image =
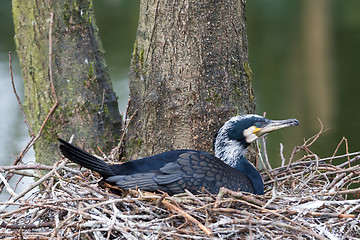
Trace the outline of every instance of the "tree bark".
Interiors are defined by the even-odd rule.
[[[172,149],[187,148],[212,151],[212,144],[215,133],[228,118],[235,115],[254,112],[255,106],[254,94],[251,84],[251,71],[248,60],[245,8],[245,1],[241,0],[207,1],[173,1],[157,0],[155,1],[141,1],[139,23],[130,69],[130,102],[128,112],[128,117],[134,116],[128,127],[126,147],[126,157],[136,158],[150,155]]]
[[[39,131],[41,125],[54,103],[54,99],[51,92],[49,62],[49,45],[52,50],[51,62],[53,79],[56,94],[59,101],[58,107],[45,126],[41,137],[34,145],[37,162],[52,164],[54,160],[58,160],[60,155],[57,146],[56,140],[58,136],[67,139],[74,133],[77,146],[90,150],[99,147],[106,153],[115,146],[116,140],[120,137],[122,124],[115,94],[114,94],[104,58],[104,54],[95,21],[94,13],[91,0],[39,1],[13,0],[13,14],[15,29],[15,39],[25,85],[25,109],[34,133]],[[49,44],[49,30],[51,22],[50,13],[54,13],[52,28],[52,45]]]

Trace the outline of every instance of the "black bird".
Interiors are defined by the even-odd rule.
[[[79,148],[72,145],[61,139],[60,149],[65,157],[78,164],[99,173],[103,178],[105,182],[123,189],[131,189],[138,188],[143,190],[152,191],[160,190],[166,192],[171,195],[183,192],[186,189],[193,193],[199,193],[204,188],[214,194],[218,193],[221,186],[236,191],[241,191],[259,194],[264,194],[263,183],[261,176],[255,167],[245,158],[246,148],[260,136],[278,129],[292,126],[299,125],[299,121],[295,119],[282,120],[278,121],[270,120],[257,115],[244,115],[233,117],[229,120],[221,127],[216,136],[214,146],[215,156],[203,151],[191,150],[177,150],[166,152],[121,164],[110,165]]]

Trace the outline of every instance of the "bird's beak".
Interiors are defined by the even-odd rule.
[[[288,119],[286,120],[271,120],[268,122],[263,126],[259,128],[257,128],[252,132],[258,137],[264,136],[263,135],[276,130],[288,127],[295,126],[300,124],[298,120],[296,119]]]

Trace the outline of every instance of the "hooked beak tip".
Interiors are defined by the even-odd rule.
[[[296,119],[290,119],[288,120],[290,125],[291,126],[295,126],[300,125],[300,122]]]

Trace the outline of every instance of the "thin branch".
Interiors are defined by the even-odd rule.
[[[4,222],[3,221],[0,225],[1,228],[16,229],[32,229],[48,227],[53,227],[54,225],[54,223],[52,222],[43,223],[39,224],[8,224]]]
[[[0,168],[0,172],[12,170],[28,170],[32,169],[41,170],[51,170],[54,168],[51,166],[36,164],[32,164],[30,165],[20,165],[2,166]]]
[[[125,122],[125,126],[123,130],[122,135],[119,142],[118,146],[114,148],[111,152],[112,158],[115,159],[119,159],[120,157],[121,148],[124,143],[124,139],[129,125],[136,114],[137,112],[137,110],[136,109],[129,119]]]
[[[162,204],[168,208],[168,209],[176,211],[178,213],[195,224],[201,229],[209,236],[210,236],[212,232],[211,229],[210,229],[206,227],[201,223],[193,217],[188,213],[184,211],[178,207],[172,204],[166,200],[164,199],[162,202]]]
[[[295,147],[293,151],[289,160],[289,162],[287,167],[289,170],[289,168],[296,153],[302,149],[308,149],[319,137],[324,131],[323,129],[323,125],[320,119],[318,117],[318,120],[320,124],[320,128],[319,132],[312,137],[304,141],[303,145],[299,147]]]
[[[3,183],[5,185],[6,189],[10,195],[13,195],[11,196],[15,197],[17,196],[13,189],[11,188],[8,182],[2,174],[0,172],[0,179]]]
[[[13,90],[19,105],[22,113],[23,115],[24,120],[26,124],[31,136],[34,136],[34,134],[29,124],[27,117],[25,113],[20,99],[18,94],[17,93],[14,81],[12,67],[12,55],[10,50],[9,52],[9,66],[11,81]]]
[[[267,152],[266,143],[266,136],[263,136],[262,139],[262,143],[264,155],[265,161],[266,164],[268,169],[271,171],[272,169],[271,164],[270,164]]]
[[[48,65],[49,71],[49,76],[51,88],[52,93],[55,103],[54,105],[57,105],[58,101],[56,94],[54,85],[53,81],[52,64],[52,40],[53,22],[54,14],[52,11],[50,14],[50,18],[49,35],[49,61]]]
[[[280,156],[282,160],[281,165],[281,167],[284,167],[285,165],[286,160],[284,156],[283,151],[284,147],[282,143],[280,143]]]

